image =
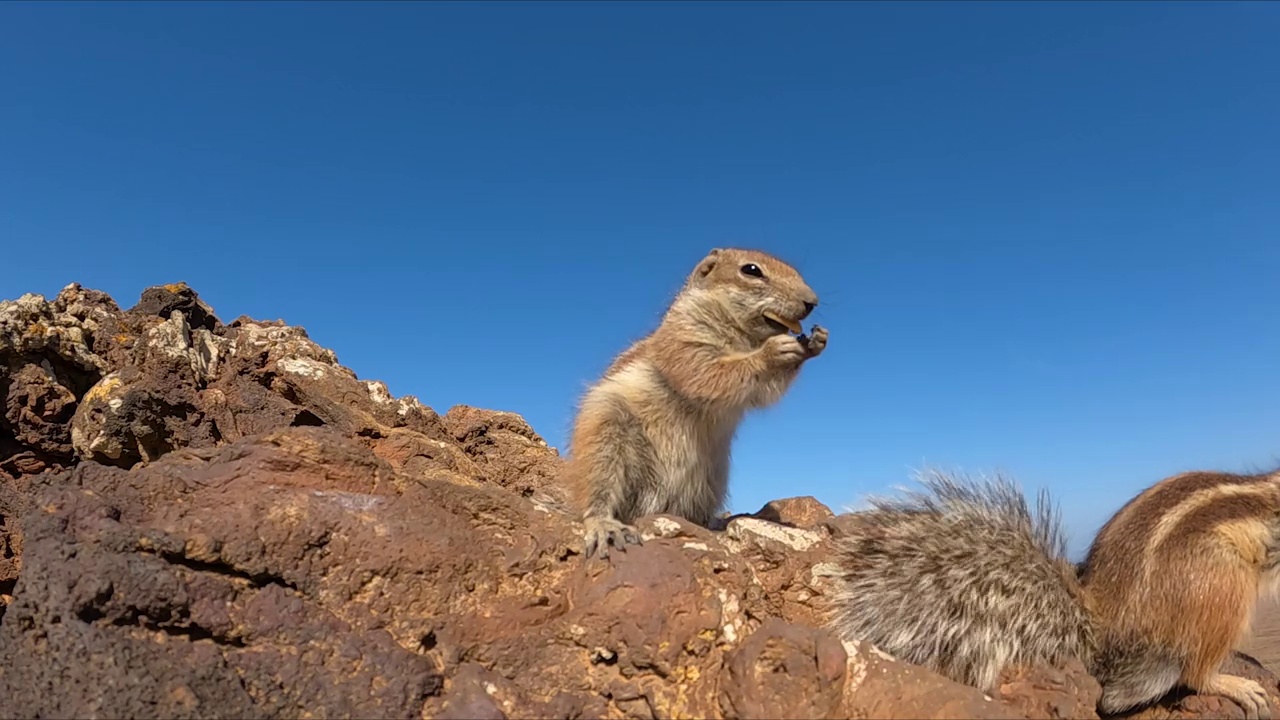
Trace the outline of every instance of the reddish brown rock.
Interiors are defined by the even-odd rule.
[[[71,284],[50,303],[35,294],[0,304],[0,386],[5,412],[0,421],[0,466],[11,478],[88,459],[124,467],[154,460],[176,448],[213,446],[288,426],[323,425],[372,442],[398,429],[439,441],[450,440],[437,414],[411,397],[393,398],[382,383],[361,381],[328,350],[313,343],[302,328],[241,318],[225,327],[192,289],[180,283],[147,289],[136,306],[124,312],[106,295]]]
[[[107,295],[71,284],[51,302],[33,294],[0,305],[0,397],[4,402],[0,423],[0,474],[12,481],[86,460],[127,468],[153,462],[178,448],[210,448],[291,426],[324,426],[365,443],[410,477],[449,479],[457,483],[506,482],[523,487],[549,485],[558,458],[517,415],[494,413],[501,419],[486,436],[483,419],[468,446],[482,462],[483,468],[445,428],[438,414],[411,397],[394,398],[383,383],[359,380],[332,352],[313,343],[302,328],[241,318],[225,326],[192,289],[181,283],[146,289],[138,304],[124,312]],[[20,563],[21,522],[0,504],[0,544],[15,556],[0,559],[0,584],[10,581]],[[554,498],[544,498],[543,506],[555,507]]]
[[[726,548],[711,531],[660,515],[645,522],[647,541],[610,562],[585,562],[577,552],[579,527],[494,483],[472,485],[408,476],[361,443],[327,428],[294,427],[216,447],[178,450],[129,470],[92,463],[39,479],[26,519],[25,566],[0,629],[0,644],[12,649],[0,663],[0,689],[18,715],[169,717],[339,715],[394,717],[636,716],[761,717],[785,706],[790,717],[848,717],[873,711],[920,717],[993,716],[980,694],[921,671],[910,687],[925,688],[942,714],[924,715],[923,696],[884,683],[907,668],[865,653],[853,661],[829,632],[773,617],[749,555]],[[743,549],[787,542],[747,527],[733,540]]]
[[[1009,668],[1002,676],[999,691],[1001,699],[1008,705],[1027,717],[1068,720],[1097,718],[1096,706],[1101,693],[1101,687],[1088,673],[1083,664],[1073,660],[1068,666],[1060,668],[1045,667],[1021,668]]]
[[[29,294],[12,301],[0,301],[0,399],[3,403],[3,412],[0,416],[0,470],[6,477],[13,478],[73,463],[70,423],[78,399],[107,371],[106,363],[92,351],[95,328],[112,312],[120,312],[113,302],[90,296],[75,285],[70,285],[51,304],[39,295]]]
[[[213,331],[222,325],[212,308],[200,299],[195,291],[184,283],[180,282],[172,284],[152,287],[145,289],[139,301],[131,310],[134,315],[151,316],[167,319],[171,318],[174,312],[181,312],[191,327]]]
[[[835,517],[831,510],[812,496],[804,496],[775,500],[765,504],[754,516],[775,523],[805,529],[824,529],[826,523]]]
[[[724,718],[842,718],[848,656],[842,644],[831,634],[771,618],[729,654],[720,688],[720,709]]]
[[[849,674],[851,682],[848,687],[850,714],[844,717],[897,719],[924,718],[936,719],[987,718],[1023,718],[1017,711],[967,686],[961,686],[922,668],[902,663],[865,642],[844,643],[849,656]]]
[[[507,488],[525,497],[541,496],[544,501],[562,508],[565,496],[555,481],[559,466],[559,454],[519,416],[514,413],[486,410],[460,405],[450,409],[442,419],[446,430],[474,462],[486,480]]]
[[[38,508],[27,515],[24,570],[0,631],[0,645],[14,649],[0,671],[0,690],[17,716],[191,717],[337,715],[368,717],[417,717],[425,699],[443,684],[437,663],[404,645],[359,599],[331,609],[316,596],[328,591],[356,598],[382,564],[391,564],[405,550],[386,537],[386,524],[364,525],[369,510],[388,504],[401,488],[393,471],[362,447],[323,430],[299,429],[236,447],[179,451],[137,473],[89,463],[46,485]],[[358,551],[332,552],[352,540],[363,543]],[[320,576],[331,575],[338,585],[327,587]],[[376,553],[379,536],[386,553]]]

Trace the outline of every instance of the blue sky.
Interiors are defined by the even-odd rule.
[[[378,378],[444,412],[456,402],[520,412],[554,444],[563,446],[577,396],[619,350],[652,329],[686,273],[714,245],[758,246],[793,261],[818,292],[831,343],[780,404],[745,421],[735,447],[732,510],[753,511],[770,498],[809,493],[838,509],[902,483],[921,465],[1012,472],[1028,489],[1048,485],[1060,500],[1078,550],[1128,496],[1164,475],[1192,468],[1263,469],[1280,460],[1280,282],[1280,5],[1272,3],[562,3],[36,3],[0,2],[0,174],[1,298],[32,291],[51,295],[71,280],[111,292],[127,308],[146,286],[185,279],[228,321],[241,314],[299,323],[364,378]]]

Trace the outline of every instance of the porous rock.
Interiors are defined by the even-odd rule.
[[[1096,706],[1101,693],[1101,686],[1089,674],[1081,662],[1073,660],[1062,667],[1015,667],[1007,669],[1002,675],[999,693],[1004,701],[1027,717],[1052,718],[1059,720],[1083,720],[1097,718]]]

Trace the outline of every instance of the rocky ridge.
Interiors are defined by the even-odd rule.
[[[184,284],[150,287],[129,311],[105,294],[72,284],[51,301],[34,294],[0,304],[0,693],[8,715],[20,717],[329,717],[1072,718],[1093,717],[1098,686],[1080,667],[1011,669],[994,699],[819,628],[828,581],[827,546],[843,520],[812,498],[781,499],[712,531],[666,515],[641,520],[645,546],[586,563],[554,480],[560,456],[519,415],[461,406],[440,415],[412,397],[395,398],[381,382],[362,381],[300,328],[242,317],[226,325]],[[1243,717],[1238,707],[1218,697],[1172,697],[1134,717]],[[1243,655],[1234,669],[1277,691],[1276,678]]]

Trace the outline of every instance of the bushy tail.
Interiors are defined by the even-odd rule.
[[[980,482],[931,470],[920,477],[925,489],[894,499],[873,499],[870,510],[856,514],[850,531],[837,540],[838,584],[830,626],[845,639],[868,641],[901,660],[926,667],[952,679],[991,693],[1005,665],[1056,663],[1075,657],[1090,665],[1094,637],[1075,568],[1066,557],[1065,539],[1058,513],[1043,492],[1033,513],[1016,485],[1002,477]]]

